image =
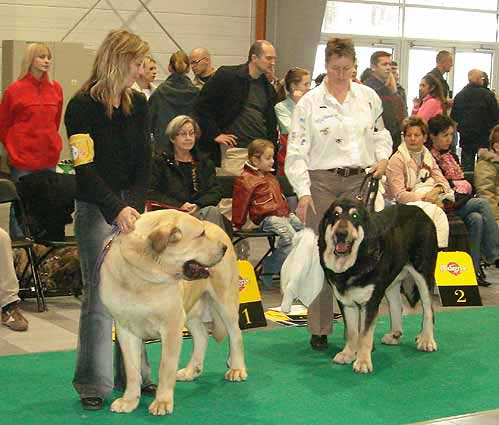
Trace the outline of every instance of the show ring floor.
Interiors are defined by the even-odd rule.
[[[246,359],[249,377],[245,383],[226,383],[223,378],[226,369],[227,343],[218,344],[211,338],[203,375],[193,382],[177,384],[175,391],[175,410],[173,416],[163,419],[170,424],[321,424],[376,425],[405,424],[499,408],[499,366],[498,306],[440,312],[436,313],[436,335],[439,351],[435,353],[424,353],[416,351],[414,339],[420,329],[421,315],[404,316],[404,334],[401,346],[384,346],[378,342],[389,327],[389,319],[380,317],[376,330],[376,350],[373,354],[374,373],[367,375],[353,374],[351,367],[333,364],[330,359],[343,346],[343,323],[336,324],[328,353],[312,351],[308,345],[308,335],[305,328],[287,328],[246,332],[244,338]],[[0,374],[4,390],[0,402],[3,424],[71,425],[76,424],[136,424],[159,423],[160,419],[149,415],[146,407],[153,399],[143,398],[137,410],[130,414],[114,414],[109,411],[111,399],[107,400],[103,410],[96,412],[83,411],[71,384],[75,358],[75,351],[2,356],[0,363]],[[148,345],[152,367],[156,372],[159,358],[159,344]],[[181,357],[181,366],[186,364],[192,345],[192,340],[185,340]],[[488,423],[485,415],[478,422],[453,420],[445,423],[459,424]]]

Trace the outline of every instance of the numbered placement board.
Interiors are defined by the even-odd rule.
[[[482,304],[479,292],[474,268],[471,257],[466,252],[439,252],[435,272],[435,277],[441,300],[443,306],[481,306]]]

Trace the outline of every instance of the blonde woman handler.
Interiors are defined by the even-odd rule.
[[[77,360],[73,384],[80,397],[83,409],[96,410],[102,408],[103,400],[114,388],[123,389],[125,380],[121,351],[117,343],[115,347],[115,363],[116,375],[113,383],[112,334],[112,319],[101,301],[95,276],[96,263],[104,243],[112,234],[114,223],[121,232],[127,233],[133,231],[139,212],[143,210],[150,172],[151,152],[148,122],[148,110],[145,96],[131,89],[143,65],[143,60],[149,49],[148,44],[135,34],[121,30],[110,32],[98,49],[90,78],[68,104],[65,116],[65,121],[72,150],[77,182],[75,222],[75,232],[79,247],[84,293],[81,310]],[[150,382],[150,369],[143,354],[142,375],[142,392],[153,396],[156,386]]]

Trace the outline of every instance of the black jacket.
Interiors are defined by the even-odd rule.
[[[218,165],[220,164],[220,145],[213,140],[239,116],[249,95],[249,85],[250,79],[248,63],[235,66],[221,66],[203,87],[194,107],[194,114],[202,129],[202,134],[199,146],[202,151],[208,154],[211,159]],[[268,102],[265,115],[267,139],[277,144],[277,125],[274,107],[276,100],[276,92],[263,74],[259,77],[264,79]]]
[[[382,116],[385,127],[390,133],[393,143],[393,151],[396,151],[401,142],[401,123],[406,115],[403,100],[398,93],[392,93],[386,85],[380,79],[373,77],[368,79],[363,83],[367,86],[372,88],[379,96],[382,102],[383,112]]]
[[[146,192],[149,184],[151,157],[151,149],[148,108],[145,96],[141,93],[132,90],[132,109],[130,115],[125,115],[121,109],[115,109],[111,119],[108,118],[103,104],[91,98],[90,93],[77,93],[68,104],[64,117],[68,137],[78,134],[88,134],[93,141],[95,155],[92,162],[76,167],[76,199],[97,205],[108,223],[112,224],[122,209],[130,205],[139,211],[143,211]],[[120,195],[122,191],[128,192],[127,201],[123,200]]]
[[[499,121],[499,108],[494,95],[491,91],[484,87],[476,84],[469,83],[455,97],[452,109],[451,116],[458,124],[457,128],[461,136],[468,142],[472,142],[477,146],[488,147],[488,138],[490,131]]]
[[[192,115],[195,101],[199,93],[199,89],[195,87],[188,76],[181,74],[173,73],[162,83],[158,87],[153,93],[149,99],[149,107],[151,119],[151,130],[154,136],[154,150],[159,153],[167,149],[170,144],[169,140],[165,133],[166,128],[169,122],[175,117],[179,115]]]
[[[182,174],[172,155],[166,152],[163,152],[153,158],[152,177],[148,195],[148,199],[172,206],[179,207],[186,202],[196,204],[201,208],[208,206],[216,206],[222,197],[220,185],[216,179],[215,168],[213,162],[208,159],[201,158],[197,163],[197,173],[199,189],[192,197],[190,193],[189,188],[185,187]],[[198,156],[193,154],[195,158]]]

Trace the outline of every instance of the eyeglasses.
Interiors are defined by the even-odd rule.
[[[197,65],[202,61],[208,58],[206,57],[202,57],[204,58],[201,58],[197,60],[191,60],[190,62],[191,66],[193,65]]]
[[[182,131],[177,134],[177,136],[185,137],[184,138],[188,136],[190,137],[194,137],[196,135],[195,131],[190,131],[188,132]]]

